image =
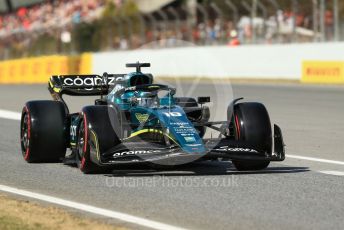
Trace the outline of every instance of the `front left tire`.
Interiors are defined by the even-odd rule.
[[[113,166],[102,165],[100,161],[100,154],[121,143],[118,137],[119,132],[117,132],[113,129],[120,127],[116,111],[110,107],[102,105],[95,106],[88,106],[83,108],[81,121],[78,127],[77,148],[76,160],[78,168],[85,174],[102,173],[110,171]]]
[[[90,154],[91,149],[95,147],[90,142],[89,136],[88,134],[90,130],[88,128],[86,122],[87,122],[84,118],[79,126],[78,133],[77,145],[76,162],[78,167],[82,172],[86,174],[90,174],[100,172],[102,171],[102,168],[91,161]]]

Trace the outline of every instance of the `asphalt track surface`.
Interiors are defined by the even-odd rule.
[[[180,227],[192,229],[344,229],[344,176],[344,165],[338,164],[344,162],[344,87],[259,84],[232,84],[234,97],[245,97],[245,101],[259,101],[264,103],[269,111],[272,122],[279,124],[283,131],[288,155],[327,159],[340,162],[328,163],[321,161],[304,160],[288,157],[284,162],[272,163],[267,170],[256,172],[237,172],[229,162],[205,162],[182,167],[172,171],[156,171],[145,167],[116,169],[111,174],[83,175],[78,169],[60,164],[28,164],[22,159],[19,142],[19,121],[0,119],[0,184],[14,187],[108,209],[114,210]],[[25,86],[0,86],[0,109],[20,112],[24,102],[30,99],[51,99],[45,85],[29,85]],[[214,94],[211,83],[200,83],[192,95],[210,95],[213,99],[219,100],[224,97]],[[144,229],[141,226],[95,216],[108,222],[135,229]],[[85,98],[69,100],[74,111],[90,100]],[[228,102],[223,101],[221,107],[211,108],[212,112],[216,111],[224,114]],[[186,93],[192,86],[183,83],[182,88]]]

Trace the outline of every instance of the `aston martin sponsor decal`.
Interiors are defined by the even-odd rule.
[[[195,140],[196,142],[195,137],[191,136],[185,136],[184,138],[186,142],[195,142]]]
[[[135,116],[140,123],[143,123],[147,121],[149,117],[149,114],[147,114],[135,113]]]
[[[70,128],[70,135],[74,137],[75,136],[77,135],[77,126],[76,125],[72,125]]]
[[[125,156],[132,155],[141,155],[146,154],[161,153],[161,150],[130,150],[132,151],[127,151],[117,152],[113,154],[113,157]]]
[[[216,151],[231,152],[246,152],[255,153],[259,153],[258,151],[253,149],[247,148],[238,148],[226,146],[222,146],[219,148],[213,149]]]
[[[201,146],[203,145],[201,144],[186,144],[186,146],[194,147]]]
[[[186,127],[181,127],[183,128],[177,127],[172,127],[176,132],[180,134],[183,133],[196,133],[196,131],[192,126],[188,126]]]
[[[181,133],[183,134],[179,134],[184,137],[190,136],[194,136],[194,134],[192,133]]]
[[[179,126],[186,126],[190,124],[187,122],[170,122],[170,125]]]

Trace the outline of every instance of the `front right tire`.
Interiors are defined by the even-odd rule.
[[[270,155],[272,151],[272,131],[270,119],[267,111],[264,105],[260,103],[254,103],[251,102],[247,103],[239,103],[234,106],[233,122],[234,126],[235,134],[235,139],[239,141],[243,141],[247,143],[251,148],[256,150],[262,153],[266,153]],[[263,160],[233,160],[232,162],[236,169],[240,171],[257,170],[261,170],[267,168],[271,161]]]

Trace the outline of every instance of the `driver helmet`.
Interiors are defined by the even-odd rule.
[[[156,106],[158,102],[158,97],[156,92],[140,92],[138,98],[137,97],[138,102],[138,106],[139,105],[146,107],[149,107]]]

